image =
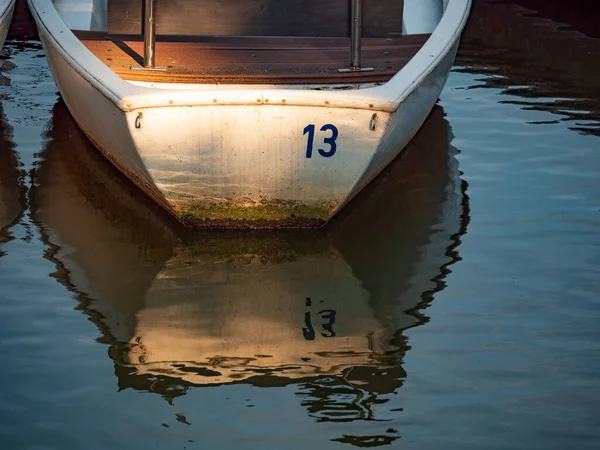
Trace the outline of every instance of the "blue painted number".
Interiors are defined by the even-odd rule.
[[[333,124],[327,124],[321,127],[320,131],[331,131],[331,136],[324,139],[324,143],[330,145],[330,150],[326,151],[321,149],[318,149],[319,154],[324,157],[329,157],[333,156],[336,152],[337,147],[336,142],[338,135],[338,130]]]
[[[303,132],[303,135],[306,135],[308,132],[308,139],[306,153],[306,158],[311,158],[312,156],[313,145],[314,139],[314,135],[315,125],[311,124],[307,126],[306,126]]]
[[[331,136],[324,138],[323,142],[329,146],[329,150],[317,149],[320,155],[327,158],[332,156],[336,153],[337,147],[336,140],[339,134],[338,128],[331,124],[326,124],[321,127],[320,131],[324,132],[331,131]],[[311,158],[314,144],[315,124],[308,124],[303,131],[303,135],[308,134],[308,138],[306,152],[306,158]]]

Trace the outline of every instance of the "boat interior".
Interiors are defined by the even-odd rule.
[[[134,82],[203,84],[208,83],[290,84],[294,85],[380,83],[389,80],[415,55],[427,40],[436,25],[407,27],[407,4],[414,4],[415,0],[362,0],[362,25],[360,35],[360,70],[352,66],[351,50],[352,28],[352,0],[155,0],[154,14],[156,31],[155,67],[146,71],[143,67],[144,43],[144,0],[53,0],[60,17],[87,48],[123,79]],[[442,0],[417,0],[434,5],[434,15],[438,21],[442,14]]]

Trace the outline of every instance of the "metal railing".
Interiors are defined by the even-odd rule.
[[[155,50],[156,38],[155,15],[155,0],[145,0],[144,8],[143,21],[144,46],[143,64],[144,68],[155,68]]]
[[[131,70],[154,70],[165,71],[166,68],[156,67],[155,62],[156,32],[155,7],[155,0],[143,0],[143,12],[142,16],[143,23],[144,47],[143,62],[142,66],[132,66]]]
[[[350,67],[339,69],[339,72],[372,71],[374,68],[365,68],[361,67],[362,39],[362,4],[363,0],[351,0],[351,13],[350,36],[351,50]],[[144,0],[143,19],[144,48],[143,65],[140,67],[135,66],[130,68],[149,70],[166,70],[155,66],[156,27],[155,12],[155,0]]]
[[[351,0],[351,19],[350,30],[351,50],[350,67],[348,68],[339,69],[339,72],[371,71],[374,69],[372,68],[365,68],[361,67],[361,55],[362,51],[361,47],[362,41],[362,4],[363,0]]]

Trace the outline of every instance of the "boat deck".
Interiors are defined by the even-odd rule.
[[[141,66],[143,51],[143,35],[119,35],[86,31],[73,31],[85,46],[124,80],[169,83],[233,83],[306,84],[336,84],[378,82],[385,82],[398,72],[419,50],[430,36],[429,34],[410,35],[390,38],[362,38],[362,67],[373,67],[373,71],[341,72],[337,70],[349,67],[350,55],[350,39],[346,37],[287,37],[239,36],[158,36],[156,46],[156,65],[166,71],[132,70],[131,67]]]

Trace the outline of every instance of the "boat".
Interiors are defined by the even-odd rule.
[[[187,230],[132,185],[90,145],[60,101],[57,105],[31,197],[31,214],[49,250],[44,254],[55,266],[54,278],[72,292],[83,319],[94,322],[111,358],[119,389],[141,389],[169,398],[181,396],[191,387],[246,383],[257,386],[320,385],[326,377],[332,384],[351,383],[357,393],[389,394],[401,385],[405,376],[401,363],[407,348],[400,332],[428,321],[421,312],[445,285],[445,278],[459,258],[458,248],[468,222],[468,204],[452,144],[450,127],[438,105],[402,158],[393,163],[322,231],[242,231]],[[384,207],[389,214],[375,214]]]
[[[249,0],[225,6],[221,1],[89,0],[28,0],[52,73],[65,104],[87,137],[113,164],[149,196],[185,224],[198,227],[239,228],[322,227],[400,153],[421,126],[438,99],[454,60],[461,33],[469,14],[471,0],[367,0],[302,2],[295,0],[272,2]]]
[[[0,0],[0,48],[2,48],[5,42],[12,19],[13,14],[15,6],[15,0]]]

